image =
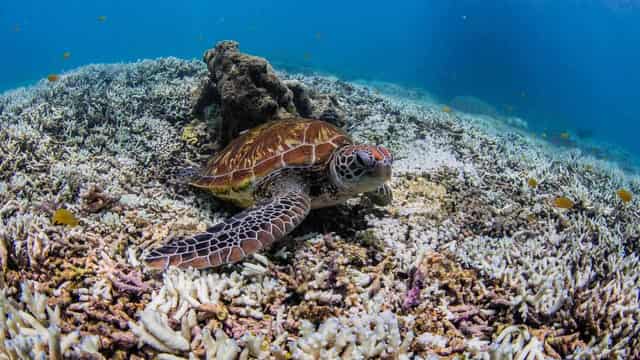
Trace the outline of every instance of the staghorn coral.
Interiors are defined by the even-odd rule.
[[[414,336],[412,331],[403,336],[400,333],[401,321],[392,313],[387,311],[377,314],[354,314],[347,318],[330,318],[320,324],[316,330],[314,325],[307,321],[303,321],[300,325],[300,336],[297,340],[290,342],[288,346],[293,358],[300,359],[318,359],[357,358],[361,359],[384,358],[409,359],[413,356],[409,348]],[[410,318],[404,321],[410,323]]]
[[[86,351],[83,345],[78,346],[79,338],[79,332],[71,332],[63,336],[60,331],[61,319],[59,307],[52,308],[47,305],[47,296],[33,290],[37,284],[30,282],[23,282],[21,290],[20,304],[7,297],[5,289],[0,290],[0,357],[8,359],[26,359],[41,358],[62,359],[62,355],[72,352],[82,353]]]

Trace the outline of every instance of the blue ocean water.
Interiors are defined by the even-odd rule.
[[[473,95],[528,121],[532,131],[555,133],[567,131],[617,145],[640,157],[640,89],[640,0],[526,0],[508,1],[450,0],[428,1],[338,1],[306,2],[290,0],[217,2],[200,0],[174,1],[71,1],[51,2],[30,0],[16,1],[5,0],[0,5],[0,42],[4,51],[0,61],[0,91],[32,83],[52,73],[59,73],[88,63],[129,61],[166,56],[200,59],[203,51],[223,39],[239,40],[242,51],[266,57],[275,65],[332,73],[345,79],[364,79],[392,82],[425,89],[444,103],[458,95]]]

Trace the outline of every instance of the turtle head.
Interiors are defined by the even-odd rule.
[[[373,191],[391,178],[391,166],[393,161],[393,157],[389,151],[382,146],[368,145],[348,145],[336,150],[330,164],[330,174],[332,182],[339,188],[346,191],[357,193]]]

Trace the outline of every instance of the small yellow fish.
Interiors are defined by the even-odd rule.
[[[445,105],[444,107],[443,105],[442,111],[446,113],[451,113],[452,111],[452,110],[449,106]]]
[[[538,185],[538,181],[534,178],[529,178],[527,181],[528,186],[531,188],[536,188]]]
[[[567,209],[572,209],[574,205],[573,201],[566,197],[558,197],[553,200],[553,205],[558,208]]]
[[[629,191],[625,189],[620,189],[616,191],[616,193],[623,203],[627,203],[631,201],[633,197],[632,193]]]
[[[562,132],[561,134],[560,132],[560,137],[563,139],[568,139],[570,138],[570,134],[567,132]]]
[[[103,15],[99,16],[98,16],[97,20],[102,23],[103,23],[107,20],[107,16]]]
[[[72,212],[64,208],[60,208],[53,213],[52,220],[53,224],[67,225],[73,227],[79,225],[79,220],[74,216]]]
[[[58,80],[59,80],[59,75],[55,74],[49,74],[47,77],[48,81],[50,82],[54,82]]]
[[[69,51],[65,51],[63,54],[63,59],[67,60],[68,59],[71,57],[71,53]]]

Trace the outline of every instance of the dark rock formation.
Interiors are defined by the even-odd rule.
[[[345,125],[345,112],[335,96],[324,94],[317,94],[313,99],[313,110],[310,116],[312,118],[320,119],[341,127]]]
[[[301,81],[295,80],[285,80],[284,83],[294,93],[294,103],[300,116],[304,117],[324,120],[338,126],[345,126],[345,115],[342,107],[335,96],[324,94],[320,94],[314,91],[309,91],[305,85]]]
[[[283,81],[278,78],[270,64],[263,58],[242,53],[238,49],[239,44],[234,41],[221,41],[212,49],[206,51],[203,58],[208,67],[209,76],[203,84],[194,107],[194,116],[207,120],[217,114],[221,115],[216,133],[218,146],[224,146],[241,132],[270,120],[299,116],[326,120],[340,126],[344,124],[344,114],[334,99],[327,95],[313,96],[300,81],[293,80]]]
[[[313,104],[310,97],[309,92],[305,86],[301,82],[297,80],[285,80],[284,83],[292,92],[294,97],[294,103],[298,112],[300,116],[305,117],[310,117],[313,111]]]
[[[218,139],[220,145],[226,144],[240,132],[269,120],[293,116],[297,114],[293,99],[293,94],[276,75],[269,63],[263,58],[249,55],[239,52],[237,41],[221,41],[212,49],[206,51],[203,59],[207,64],[209,72],[209,79],[203,86],[200,96],[194,110],[196,116],[204,117],[207,111],[207,107],[213,104],[218,105],[222,118]]]

